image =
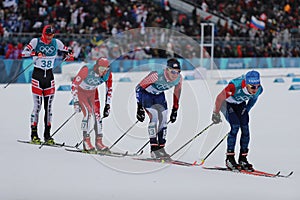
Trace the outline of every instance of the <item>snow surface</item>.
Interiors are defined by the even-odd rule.
[[[226,172],[211,171],[205,170],[200,167],[188,167],[138,161],[128,157],[124,158],[116,158],[90,155],[68,152],[62,148],[44,147],[40,149],[36,146],[18,143],[17,139],[30,140],[30,115],[33,103],[29,84],[13,84],[4,90],[1,84],[0,95],[1,102],[0,115],[1,126],[0,155],[0,199],[5,200],[76,199],[120,199],[124,200],[147,199],[238,199],[251,200],[255,199],[292,200],[300,199],[299,185],[300,181],[299,119],[300,109],[300,91],[288,91],[291,84],[291,77],[284,77],[285,83],[272,83],[275,77],[262,76],[262,83],[264,87],[264,92],[251,112],[250,127],[251,135],[249,159],[257,169],[272,172],[288,173],[293,169],[294,175],[287,179],[283,178],[273,178],[257,177]],[[176,123],[168,125],[167,145],[166,150],[171,154],[211,123],[211,113],[215,96],[225,85],[217,85],[215,76],[213,79],[184,81],[178,119]],[[135,101],[134,88],[139,78],[132,81],[123,83],[114,80],[113,85],[114,89],[111,114],[104,121],[104,143],[108,145],[112,144],[136,121],[135,116],[136,105]],[[188,162],[200,161],[223,137],[229,130],[228,124],[224,122],[210,128],[181,151],[173,157]],[[148,139],[147,129],[148,119],[142,123],[138,123],[112,150],[135,152],[146,143]],[[53,133],[73,112],[73,107],[68,105],[71,99],[70,92],[57,91],[54,101],[53,112]],[[80,122],[82,117],[81,113],[74,116],[54,137],[57,142],[63,142],[73,145],[81,141]],[[226,143],[224,141],[205,162],[206,166],[224,166]],[[61,84],[71,84],[64,78],[56,76],[56,88]],[[39,134],[42,138],[43,124],[43,110],[40,114]],[[166,94],[170,107],[173,92],[169,90]],[[143,157],[149,157],[149,146],[146,146]],[[125,76],[129,74],[115,74],[115,80],[120,76]],[[141,77],[145,74],[135,74],[134,77]],[[99,92],[103,94],[104,89],[102,85]],[[105,96],[100,95],[102,104]]]

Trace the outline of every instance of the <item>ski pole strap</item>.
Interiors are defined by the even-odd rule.
[[[78,112],[74,112],[60,127],[49,137],[52,138],[65,124]],[[47,140],[45,140],[41,145],[39,148],[40,149],[43,147],[41,146],[45,146],[43,145],[47,143]]]
[[[214,122],[212,123],[202,130],[202,131],[197,134],[191,139],[183,145],[177,150],[173,153],[169,156],[171,157],[173,156],[177,153],[187,145],[195,139],[204,132],[208,129],[213,125],[216,124]]]
[[[110,149],[116,144],[130,131],[139,121],[137,120],[128,130],[115,141],[109,148]]]

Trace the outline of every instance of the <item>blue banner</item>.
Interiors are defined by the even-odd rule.
[[[271,57],[267,58],[214,58],[214,69],[220,69],[222,70],[231,69],[274,68],[300,68],[300,58]],[[112,72],[149,71],[155,70],[162,67],[166,65],[167,59],[148,59],[146,60],[114,60],[111,64]],[[7,59],[0,59],[0,83],[6,83],[12,80],[29,65],[31,65],[32,59],[15,60]],[[195,58],[191,59],[177,59],[181,62],[182,70],[192,70],[196,67],[203,65],[203,68],[210,69],[210,59],[208,58],[203,59],[202,64],[200,58]],[[19,75],[15,82],[16,83],[30,83],[32,74],[33,66],[29,67],[29,68]],[[60,63],[63,61],[60,59],[56,59],[55,64],[54,73],[61,73],[61,70],[65,63]]]

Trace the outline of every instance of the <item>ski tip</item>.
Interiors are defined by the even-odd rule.
[[[197,161],[194,161],[192,164],[192,166],[196,166],[197,165]]]
[[[277,175],[280,177],[288,178],[295,172],[291,171],[289,174],[285,175]]]
[[[289,177],[290,176],[295,172],[293,171],[291,171],[287,176]]]
[[[276,176],[280,175],[281,172],[279,170],[276,175]]]

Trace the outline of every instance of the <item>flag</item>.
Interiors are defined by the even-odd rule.
[[[258,20],[256,17],[252,16],[251,19],[250,27],[252,28],[264,30],[265,28],[265,22]]]

